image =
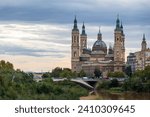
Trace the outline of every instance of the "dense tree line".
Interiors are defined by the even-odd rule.
[[[50,72],[44,73],[42,77],[45,78],[53,77],[58,78],[68,78],[68,79],[72,78],[81,77],[85,77],[86,76],[86,72],[85,74],[84,70],[82,70],[78,73],[76,72],[72,72],[72,70],[68,68],[64,68],[56,67],[56,68],[51,71],[53,72]]]
[[[85,73],[82,69],[79,73],[73,72],[68,68],[64,68],[64,69],[58,67],[52,70],[52,72],[48,72],[42,75],[44,80],[43,80],[39,82],[34,81],[33,76],[34,75],[30,73],[26,73],[18,69],[16,71],[14,68],[12,63],[6,62],[2,60],[1,62],[0,60],[0,99],[79,99],[80,96],[87,95],[88,91],[79,85],[70,81],[69,78],[83,77],[87,75]],[[117,79],[115,79],[115,77],[121,77],[125,76],[125,73],[117,72],[113,73],[109,73],[110,76],[114,77],[114,79],[110,80],[100,80],[100,82],[96,85],[97,90],[106,90],[127,91],[146,92],[150,92],[150,66],[146,66],[144,70],[139,70],[137,71],[133,74],[128,74],[131,75],[125,82],[119,83]],[[60,82],[53,82],[51,78],[53,77],[58,77],[67,78],[67,80]],[[101,76],[101,72],[97,70],[97,72],[95,69],[95,74],[97,74],[97,76]]]
[[[45,78],[53,77],[58,78],[69,78],[67,79],[71,78],[84,77],[88,76],[87,75],[84,71],[85,70],[81,70],[78,74],[77,72],[72,72],[72,70],[68,68],[63,68],[57,67],[55,68],[50,72],[44,73],[42,77]],[[101,78],[100,77],[102,76],[102,73],[97,67],[94,71],[93,75],[89,77]]]
[[[127,79],[123,86],[123,88],[125,91],[129,91],[144,92],[149,92],[150,94],[150,66],[146,66],[144,70],[138,70],[133,74],[132,75],[128,80]]]
[[[68,80],[56,83],[52,81],[51,76],[52,75],[48,73],[43,76],[44,77],[49,77],[39,82],[34,81],[33,76],[31,73],[25,73],[22,71],[18,69],[19,70],[14,70],[13,66],[11,63],[3,61],[0,61],[0,99],[79,99],[80,96],[87,95],[88,93],[88,91],[80,86]],[[66,68],[64,73],[60,73],[59,75],[68,75],[68,70]],[[55,70],[55,72],[53,72],[54,75],[58,75]],[[59,68],[58,72],[60,70]],[[66,71],[67,73],[65,73]]]
[[[108,73],[108,76],[114,78],[111,80],[104,80],[100,81],[97,85],[97,89],[100,90],[109,90],[114,89],[120,91],[129,91],[142,92],[146,92],[150,93],[150,66],[146,66],[144,70],[138,70],[134,73],[132,75],[130,71],[129,73],[125,75],[125,73],[121,72],[112,72]],[[120,83],[118,82],[116,78],[122,78],[126,76],[128,76],[128,77],[124,82]]]

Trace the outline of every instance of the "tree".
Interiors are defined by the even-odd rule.
[[[83,71],[85,70],[81,70],[78,74],[79,77],[85,77],[86,75],[87,74]]]
[[[121,78],[125,77],[124,73],[119,71],[115,72],[110,72],[108,73],[108,77]]]
[[[111,82],[110,81],[102,80],[98,82],[96,86],[97,91],[98,90],[109,89],[111,87],[109,87]]]
[[[113,79],[112,81],[111,79],[110,87],[118,87],[119,85],[119,83],[117,79]]]
[[[125,72],[129,77],[131,77],[132,73],[132,70],[130,65],[128,65],[127,67],[126,65]]]
[[[72,73],[72,77],[75,78],[78,76],[77,72],[75,71],[73,72]]]
[[[144,72],[145,76],[145,80],[150,80],[150,66],[146,66]]]
[[[60,77],[65,78],[71,78],[72,76],[72,71],[68,69],[62,69],[64,70],[60,73]]]
[[[0,63],[0,70],[3,71],[7,71],[5,72],[9,71],[13,71],[14,70],[13,66],[14,65],[9,62],[5,62],[4,60],[1,60]]]
[[[62,73],[62,68],[58,67],[56,67],[56,68],[52,70],[51,75],[53,77],[60,77],[61,71]]]
[[[43,78],[50,78],[51,77],[51,73],[47,72],[43,74],[42,77]]]
[[[96,78],[98,78],[102,75],[101,71],[97,68],[95,68],[94,73]]]
[[[0,99],[23,99],[33,99],[31,100],[38,99],[47,99],[45,100],[54,99],[79,99],[79,97],[86,95],[88,95],[88,90],[85,89],[79,85],[68,80],[57,82],[53,82],[53,80],[49,78],[43,80],[39,82],[35,82],[33,79],[33,74],[29,73],[26,73],[18,69],[19,70],[14,70],[12,64],[8,62],[2,61],[0,61]],[[53,70],[53,75],[59,75],[60,77],[60,74],[66,75],[68,77],[72,76],[72,72],[70,69],[66,68],[62,70],[61,68],[57,68]]]

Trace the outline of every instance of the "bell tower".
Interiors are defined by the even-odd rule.
[[[77,20],[75,15],[73,30],[72,28],[72,38],[71,53],[71,65],[72,71],[78,71],[79,56],[80,55],[79,50],[79,37],[80,39],[79,35],[80,37],[79,30],[77,24]]]
[[[85,31],[85,26],[83,21],[82,32],[80,36],[80,53],[81,55],[83,53],[83,49],[86,48],[87,48],[87,35]]]
[[[125,42],[125,36],[123,31],[123,27],[122,23],[120,23],[119,17],[118,15],[116,22],[116,27],[114,31],[114,62],[116,63],[116,67],[114,67],[114,71],[123,71],[123,67],[122,66],[124,65],[125,61],[125,45],[124,40]]]
[[[145,37],[145,34],[143,34],[143,40],[141,44],[142,49],[141,47],[142,51],[143,51],[147,49],[147,45]]]

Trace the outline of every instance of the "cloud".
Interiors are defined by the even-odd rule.
[[[88,36],[88,47],[92,48],[93,44],[97,39],[97,35],[100,25],[103,36],[103,41],[105,41],[107,45],[114,42],[114,32],[116,17],[118,13],[123,23],[124,28],[124,32],[126,37],[125,43],[126,47],[126,55],[132,50],[132,52],[140,50],[141,46],[141,42],[143,33],[145,33],[148,46],[150,45],[150,25],[149,18],[150,20],[150,15],[148,15],[150,11],[150,2],[147,0],[97,0],[83,0],[85,1],[77,0],[26,0],[0,0],[0,54],[1,59],[9,60],[13,62],[17,68],[21,68],[25,70],[41,70],[42,68],[45,70],[51,69],[59,65],[61,66],[70,67],[71,45],[71,32],[73,25],[74,15],[77,15],[78,27],[81,33],[82,22],[84,21],[86,28],[86,32]],[[31,67],[32,64],[36,67]]]
[[[17,56],[15,55],[20,56],[24,55],[28,56],[39,57],[43,57],[47,56],[57,58],[61,58],[65,57],[64,53],[66,53],[66,52],[62,50],[63,51],[57,50],[56,50],[52,48],[50,50],[40,49],[24,48],[26,47],[19,46],[12,44],[14,45],[0,45],[0,49],[1,51],[0,53],[4,55],[8,55],[12,56],[10,55]]]
[[[0,46],[1,54],[14,55],[23,55],[39,57],[49,56],[50,57],[60,57],[58,58],[66,57],[70,53],[71,41],[71,33],[72,25],[68,24],[67,27],[64,23],[64,25],[54,24],[43,24],[25,23],[27,24],[19,23],[13,24],[9,23],[11,24],[0,24]],[[126,38],[126,48],[132,48],[133,46],[138,49],[139,47],[140,49],[140,45],[142,38],[143,33],[145,33],[146,37],[150,37],[150,35],[148,31],[150,30],[150,26],[146,26],[142,27],[139,25],[124,25],[124,30]],[[91,25],[92,24],[85,24],[86,28],[86,32],[88,36],[88,47],[91,48],[96,40],[97,40],[97,35],[99,28],[99,26],[95,24]],[[103,38],[103,39],[107,45],[107,47],[110,43],[113,44],[114,42],[114,33],[115,23],[114,26],[101,25],[101,30]],[[81,29],[82,23],[79,23],[78,26],[81,32]],[[149,42],[150,38],[146,38]],[[137,46],[133,45],[135,44],[139,46]]]
[[[84,1],[76,0],[62,0],[64,1],[56,0],[44,0],[44,3],[43,0],[13,0],[13,2],[9,0],[5,0],[7,1],[1,1],[0,19],[2,21],[33,21],[45,23],[48,22],[61,24],[62,23],[72,23],[75,13],[80,21],[84,21],[90,23],[96,23],[100,22],[103,24],[112,25],[112,24],[116,18],[116,15],[119,13],[123,21],[127,24],[142,24],[146,25],[150,24],[149,20],[150,18],[149,12],[150,4],[148,0],[131,0],[133,1],[125,0],[100,0],[102,1],[97,0],[93,1],[89,0]]]
[[[1,24],[0,27],[0,46],[1,54],[10,55],[22,55],[39,57],[43,57],[45,56],[62,58],[66,56],[66,52],[67,53],[71,50],[68,50],[68,47],[70,47],[70,37],[69,39],[64,36],[62,35],[69,32],[66,29],[66,27],[54,25],[46,24],[48,25],[42,24],[43,25],[37,24],[21,24],[17,23],[19,24]],[[64,42],[68,39],[68,42],[66,43]],[[62,37],[60,35],[61,33]]]

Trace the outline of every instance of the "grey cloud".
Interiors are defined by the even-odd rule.
[[[19,46],[13,45],[0,45],[0,54],[11,55],[23,55],[30,56],[39,57],[43,57],[47,56],[54,57],[62,58],[64,57],[64,53],[66,53],[66,51],[62,50],[57,50],[53,48],[52,48],[49,50],[44,49],[40,49],[34,48],[36,49]]]
[[[93,23],[99,23],[110,25],[114,22],[118,13],[120,14],[123,21],[127,24],[143,24],[145,25],[150,24],[149,19],[150,19],[150,15],[148,15],[150,10],[150,5],[148,1],[149,0],[145,0],[142,2],[139,0],[134,0],[128,3],[120,2],[120,0],[116,0],[116,2],[112,1],[105,0],[99,1],[98,0],[94,1],[88,0],[84,1],[78,0],[49,0],[38,0],[32,0],[28,1],[22,0],[22,2],[18,3],[20,5],[16,6],[11,5],[9,6],[5,5],[1,8],[0,13],[0,20],[4,20],[29,21],[36,21],[44,23],[47,22],[60,23],[72,23],[75,14],[77,15],[79,22],[86,21],[84,22]]]

